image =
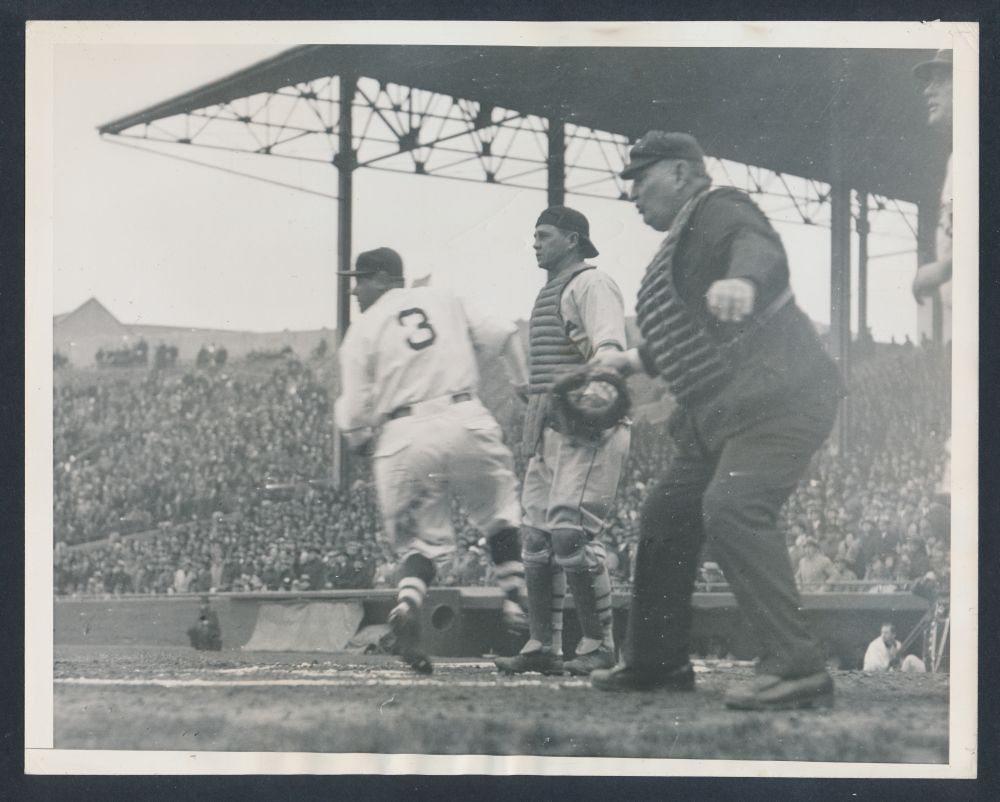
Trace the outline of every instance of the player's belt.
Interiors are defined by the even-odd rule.
[[[417,411],[413,405],[405,405],[397,408],[388,414],[388,419],[393,420],[414,415]],[[473,400],[473,394],[469,392],[461,392],[451,396],[449,400],[450,404],[457,404]]]

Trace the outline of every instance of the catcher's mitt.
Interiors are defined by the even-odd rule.
[[[632,402],[625,381],[616,371],[596,369],[581,369],[559,379],[552,388],[552,395],[556,416],[566,423],[572,434],[598,433],[614,426],[628,414]]]

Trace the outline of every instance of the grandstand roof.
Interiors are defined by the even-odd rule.
[[[916,202],[934,192],[926,166],[941,161],[949,143],[934,139],[927,129],[924,105],[911,73],[912,66],[930,55],[928,51],[879,49],[749,48],[691,48],[478,47],[358,45],[311,45],[296,47],[230,75],[101,126],[99,132],[114,134],[136,125],[325,76],[350,73],[637,138],[651,128],[691,131],[713,156],[829,182],[840,165],[849,186]]]

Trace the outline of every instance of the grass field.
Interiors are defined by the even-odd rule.
[[[530,755],[928,763],[948,762],[948,675],[836,673],[838,700],[833,710],[761,714],[725,710],[721,699],[728,682],[752,675],[748,666],[720,662],[697,665],[699,690],[694,694],[665,693],[610,694],[593,690],[582,678],[529,676],[499,677],[488,661],[438,661],[432,677],[416,677],[387,656],[246,653],[236,650],[208,654],[177,648],[56,646],[54,669],[55,747],[66,749],[194,750]]]

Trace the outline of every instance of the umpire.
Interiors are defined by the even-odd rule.
[[[786,255],[780,239],[760,209],[742,191],[711,187],[700,145],[688,134],[650,131],[632,149],[623,178],[634,180],[631,196],[646,225],[668,234],[642,279],[635,314],[644,342],[627,352],[600,352],[591,362],[629,375],[640,370],[665,380],[678,405],[668,425],[675,447],[671,463],[644,501],[626,641],[617,667],[591,673],[592,685],[605,690],[694,689],[694,675],[689,660],[692,591],[703,544],[706,536],[758,644],[757,676],[750,684],[727,691],[727,707],[758,710],[802,707],[832,701],[833,681],[825,669],[823,650],[805,622],[784,539],[777,527],[778,512],[832,429],[844,385],[810,323],[791,296]]]

